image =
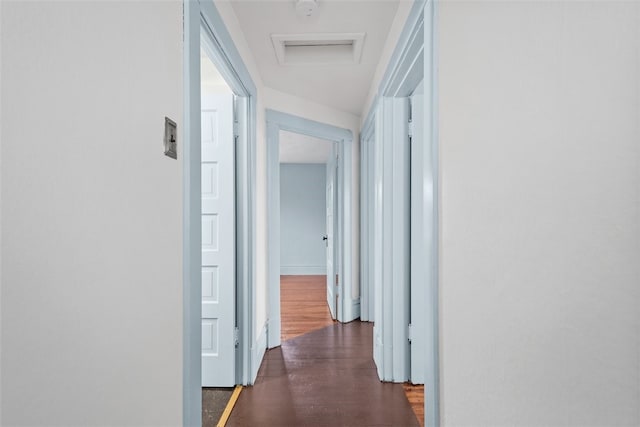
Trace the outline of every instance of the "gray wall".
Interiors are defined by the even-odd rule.
[[[326,274],[326,247],[322,237],[326,232],[326,164],[286,164],[282,163],[280,167],[281,231],[281,274]]]
[[[439,2],[439,105],[442,213],[441,259],[442,413],[445,426],[640,425],[640,12],[639,2]]]
[[[1,2],[2,83],[1,175],[2,179],[1,361],[2,425],[97,425],[138,426],[181,425],[182,419],[182,162],[164,156],[162,138],[165,115],[175,120],[181,133],[183,96],[182,83],[182,0],[137,2]]]

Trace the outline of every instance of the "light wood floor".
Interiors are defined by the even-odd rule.
[[[289,275],[281,277],[281,340],[284,341],[333,324],[327,304],[326,293],[326,275],[321,275]]]
[[[281,276],[281,338],[283,342],[335,323],[331,318],[326,299],[326,276],[322,275],[306,276],[292,276]],[[407,398],[421,426],[424,426],[424,387],[420,385],[413,385],[406,382],[403,386]]]
[[[410,383],[404,383],[403,387],[408,400],[421,426],[424,427],[424,385],[414,385]]]

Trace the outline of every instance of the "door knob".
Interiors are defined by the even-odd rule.
[[[328,236],[324,235],[326,236],[323,236],[322,240],[324,241],[328,240]]]

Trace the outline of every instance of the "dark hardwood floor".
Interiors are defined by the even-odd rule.
[[[375,366],[371,357],[372,339],[372,324],[360,322],[354,322],[347,324],[335,324],[283,342],[281,347],[267,352],[254,386],[245,388],[241,394],[226,426],[296,427],[309,426],[350,426],[420,426],[405,395],[401,384],[383,383],[378,380]]]
[[[281,292],[283,341],[281,347],[267,351],[254,386],[243,389],[226,426],[294,427],[303,426],[387,426],[410,427],[420,425],[412,409],[402,384],[384,383],[379,381],[372,357],[372,324],[358,321],[342,324],[331,321],[328,312],[324,276],[283,277]],[[290,324],[285,327],[285,317]],[[317,308],[323,305],[323,312]],[[299,316],[293,315],[296,310]]]

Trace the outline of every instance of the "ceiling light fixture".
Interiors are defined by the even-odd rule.
[[[317,0],[296,0],[296,11],[298,15],[303,16],[309,17],[314,13],[318,6]]]

